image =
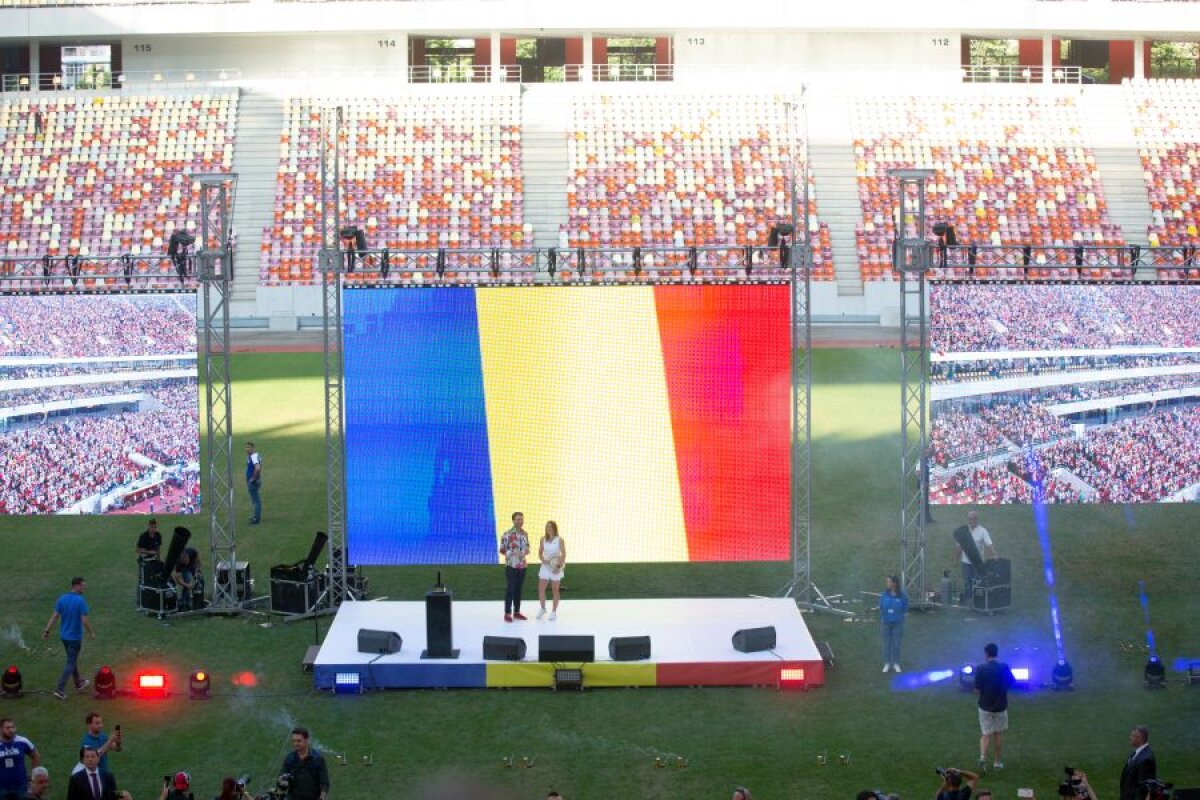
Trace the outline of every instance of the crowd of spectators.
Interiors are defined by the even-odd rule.
[[[1041,482],[1045,502],[1098,502],[1103,503],[1160,502],[1200,482],[1200,407],[1188,406],[1165,409],[1126,418],[1112,424],[1090,428],[1080,437],[1065,438],[1036,450],[1036,456],[1020,450],[999,463],[993,461],[934,478],[930,493],[942,503],[1027,503],[1033,500],[1033,486]],[[1077,481],[1067,479],[1068,471]]]
[[[133,394],[150,394],[156,397],[163,391],[173,387],[175,382],[163,380],[155,381],[121,381],[81,384],[66,384],[34,387],[10,391],[5,391],[0,380],[0,408],[12,408],[86,398],[93,401],[102,402],[104,398]],[[194,383],[190,389],[193,398],[197,395]]]
[[[1136,355],[1100,355],[1088,354],[976,360],[966,361],[936,361],[931,364],[930,377],[933,383],[964,382],[1018,377],[1028,375],[1047,375],[1088,371],[1104,371],[1146,369],[1184,365],[1200,366],[1200,352],[1163,353],[1159,352]]]
[[[1011,350],[1091,349],[1121,346],[1200,347],[1200,286],[1161,285],[1049,284],[934,284],[931,290],[931,349],[936,352],[989,352]]]
[[[0,433],[0,514],[32,514],[53,513],[70,507],[79,501],[150,475],[155,468],[130,458],[134,453],[166,466],[178,466],[199,460],[199,420],[196,383],[182,380],[147,392],[162,405],[154,410],[125,412],[112,415],[72,415],[50,416],[41,424]]]
[[[8,296],[0,304],[0,357],[29,357],[66,358],[173,354],[196,352],[195,302],[193,297],[173,294],[147,294],[118,296],[42,295]]]

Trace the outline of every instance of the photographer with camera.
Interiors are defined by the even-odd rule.
[[[179,771],[172,775],[164,776],[163,786],[159,800],[195,800],[194,796],[190,789],[190,774],[185,771]]]
[[[953,768],[936,768],[936,772],[941,778],[941,783],[935,793],[934,800],[968,800],[977,787],[979,776],[975,773],[969,771]]]
[[[1082,771],[1069,766],[1064,768],[1067,778],[1058,786],[1058,796],[1065,798],[1077,798],[1077,800],[1096,800],[1096,796],[1089,783],[1086,774]]]
[[[215,800],[255,800],[247,790],[248,777],[244,775],[236,779],[230,776],[226,776],[223,780],[220,794],[213,799]]]
[[[305,727],[295,727],[291,733],[293,751],[284,760],[280,784],[284,784],[283,775],[288,776],[286,796],[289,800],[326,800],[330,786],[329,776],[325,760],[320,752],[310,747],[310,733]]]

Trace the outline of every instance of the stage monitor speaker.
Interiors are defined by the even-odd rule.
[[[732,637],[733,647],[740,652],[746,653],[770,650],[774,649],[776,645],[776,630],[774,626],[738,630]]]
[[[609,656],[612,661],[635,661],[649,659],[651,654],[651,640],[649,636],[637,636],[633,637],[614,637],[609,640]]]
[[[367,629],[363,628],[358,630],[357,641],[357,648],[360,653],[383,654],[392,654],[400,651],[402,644],[402,639],[399,634],[389,631]]]
[[[540,635],[539,640],[539,648],[538,661],[548,663],[579,662],[591,662],[595,660],[595,637],[579,635]]]
[[[164,563],[165,569],[165,574],[168,576],[172,575],[176,568],[180,556],[187,545],[191,535],[190,531],[184,527],[178,526],[174,530],[169,546],[166,559]]]
[[[1200,788],[1175,788],[1171,796],[1173,800],[1200,800]]]
[[[514,637],[485,636],[483,640],[483,659],[491,661],[520,661],[524,659],[526,654],[526,644],[523,639]]]

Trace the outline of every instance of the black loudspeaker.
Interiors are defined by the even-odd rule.
[[[776,645],[776,630],[774,626],[738,630],[732,637],[732,644],[737,651],[745,653],[772,650]]]
[[[526,654],[526,644],[523,639],[514,637],[485,636],[483,642],[483,660],[510,661],[520,661],[524,659]]]
[[[396,632],[368,629],[359,629],[357,637],[357,648],[360,653],[383,654],[392,654],[400,651],[402,644],[402,638]]]
[[[1200,800],[1200,788],[1177,788],[1173,790],[1172,799],[1175,800]]]
[[[591,662],[595,660],[595,636],[541,635],[539,639],[539,650],[538,661],[543,662],[553,663],[566,662]]]
[[[612,661],[634,661],[650,659],[651,650],[651,641],[649,636],[638,636],[634,637],[613,637],[609,643],[609,656]]]
[[[422,658],[443,659],[455,658],[457,654],[452,645],[452,594],[444,589],[434,589],[426,593],[426,650],[421,654]]]
[[[175,571],[179,559],[191,536],[191,532],[187,529],[183,527],[175,527],[169,546],[166,559],[164,563],[165,569],[165,574],[169,576]]]

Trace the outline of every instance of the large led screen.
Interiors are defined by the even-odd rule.
[[[346,482],[350,559],[361,564],[499,564],[498,540],[514,512],[523,512],[534,553],[547,520],[557,521],[572,562],[632,562],[778,560],[789,558],[790,331],[787,286],[600,286],[592,287],[422,288],[346,289],[344,299]]]
[[[0,513],[12,515],[56,514],[193,513],[199,510],[199,441],[197,375],[196,306],[194,294],[164,293],[137,295],[0,295]]]
[[[931,287],[931,399],[930,498],[935,503],[1029,503],[1039,498],[1053,503],[1147,503],[1197,500],[1200,479],[1200,286],[1143,285],[942,283]]]

